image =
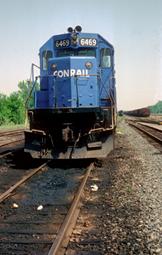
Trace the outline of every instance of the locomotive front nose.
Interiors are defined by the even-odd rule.
[[[49,83],[51,89],[50,93],[51,101],[50,99],[51,105],[55,106],[55,108],[70,108],[93,107],[98,107],[98,97],[97,74],[97,66],[95,57],[86,57],[73,56],[67,57],[55,58],[51,60],[50,65],[50,79]]]

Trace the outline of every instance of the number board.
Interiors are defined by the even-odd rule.
[[[97,40],[94,38],[81,38],[79,42],[81,46],[96,46],[97,44]]]
[[[55,43],[55,47],[58,48],[68,47],[70,44],[70,40],[68,39],[64,39],[62,40],[56,40]]]
[[[97,40],[94,38],[81,38],[80,37],[79,42],[80,45],[86,47],[84,46],[88,46],[95,47],[97,44]],[[55,43],[55,47],[58,48],[62,48],[67,47],[71,45],[71,41],[68,39],[65,39],[61,40],[56,40]]]

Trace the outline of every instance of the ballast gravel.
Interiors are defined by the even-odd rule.
[[[66,254],[69,255],[79,255],[83,254],[98,255],[102,254],[111,255],[162,255],[162,154],[135,130],[126,124],[125,120],[120,118],[116,136],[116,148],[102,163],[102,167],[96,167],[93,171],[86,187],[83,200],[83,205],[75,228],[71,237],[69,245]],[[93,188],[95,184],[95,191]]]

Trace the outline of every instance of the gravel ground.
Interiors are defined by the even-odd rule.
[[[73,232],[66,255],[92,254],[123,255],[135,254],[138,255],[162,255],[162,225],[161,225],[162,214],[161,210],[162,206],[162,192],[161,188],[162,176],[162,156],[157,149],[151,145],[133,129],[127,125],[124,121],[120,121],[117,134],[116,144],[116,148],[107,158],[103,163],[101,168],[97,168],[92,172],[91,177],[87,185],[85,192],[85,196],[83,200],[83,206],[75,229]]]
[[[129,136],[129,141],[131,146],[135,149],[138,154],[137,156],[141,163],[141,169],[139,169],[139,174],[135,176],[135,181],[138,182],[139,189],[138,191],[142,208],[143,223],[143,232],[146,233],[147,242],[147,246],[149,250],[150,254],[162,254],[162,154],[155,148],[151,145],[143,138],[138,135],[137,132],[129,128],[125,125],[128,131],[127,135]]]
[[[51,244],[55,237],[61,225],[74,197],[76,189],[77,190],[85,171],[85,168],[55,168],[50,164],[42,169],[40,173],[35,175],[29,180],[20,186],[13,195],[0,204],[0,255],[43,255],[48,254]]]

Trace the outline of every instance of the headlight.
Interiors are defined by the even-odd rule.
[[[52,64],[51,66],[51,70],[56,70],[57,66],[56,64]]]
[[[78,26],[75,27],[75,29],[77,32],[81,32],[82,31],[82,27],[78,25]]]
[[[92,62],[86,62],[85,65],[87,69],[91,69],[93,66]]]
[[[70,33],[74,32],[73,31],[73,28],[72,27],[68,27],[67,31]]]

